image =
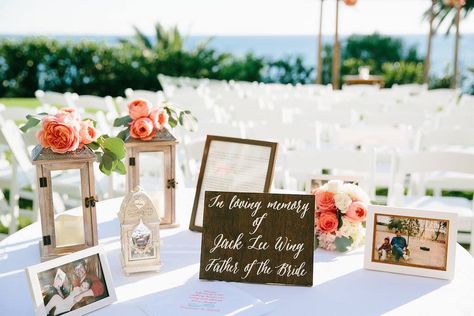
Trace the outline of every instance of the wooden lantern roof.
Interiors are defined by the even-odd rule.
[[[72,152],[68,152],[63,154],[53,152],[50,148],[44,148],[40,145],[37,145],[32,152],[32,161],[33,165],[49,164],[53,164],[63,162],[92,162],[96,160],[96,156],[92,150],[86,146],[81,149]]]
[[[176,138],[170,133],[168,129],[164,128],[162,128],[162,129],[158,131],[153,139],[149,141],[144,141],[130,137],[126,140],[125,145],[126,143],[126,147],[133,147],[142,146],[145,144],[149,144],[150,146],[157,145],[176,145],[178,142]]]

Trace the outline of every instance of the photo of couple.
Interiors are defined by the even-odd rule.
[[[411,217],[375,214],[375,221],[372,261],[393,264],[413,266],[441,270],[446,270],[447,254],[447,239],[449,227],[449,221]]]
[[[108,296],[107,287],[104,277],[99,257],[97,254],[89,257],[66,264],[40,273],[38,275],[42,291],[42,296],[45,309],[47,315],[61,315],[98,301]]]

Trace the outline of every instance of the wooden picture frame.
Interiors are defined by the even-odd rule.
[[[446,212],[383,206],[369,205],[366,227],[366,240],[364,262],[364,268],[373,270],[445,279],[452,279],[454,275],[457,231],[457,214],[452,212]],[[395,245],[391,245],[397,229],[405,240],[406,245],[401,252],[398,246],[399,253],[395,253]],[[395,221],[406,221],[405,229],[399,229]],[[386,238],[390,245],[389,250],[381,249]],[[410,226],[413,233],[407,233]],[[390,229],[390,223],[395,227]]]
[[[189,228],[192,231],[202,232],[203,227],[204,197],[205,191],[231,191],[268,193],[272,183],[277,147],[277,143],[257,140],[244,139],[211,135],[207,135],[195,195]],[[241,167],[250,165],[244,163],[258,163],[262,165],[249,170],[245,168],[241,168],[241,174],[232,170],[228,170],[230,160],[236,164],[233,167]],[[239,183],[230,183],[242,179],[249,176],[254,177],[257,183],[246,183],[242,181]],[[208,175],[207,172],[216,172],[221,173],[219,177],[213,178]],[[232,179],[229,183],[225,183],[225,175]],[[212,183],[213,179],[221,183]],[[208,168],[210,160],[211,166],[212,170]],[[250,156],[251,152],[255,156]],[[210,186],[208,181],[211,181]],[[254,148],[253,152],[250,150]],[[240,155],[241,160],[238,159]]]
[[[27,268],[26,271],[33,300],[35,315],[47,315],[51,308],[55,308],[55,313],[67,315],[84,315],[110,304],[117,300],[111,274],[106,254],[102,247],[96,246],[35,265]],[[72,302],[75,297],[84,291],[86,285],[92,291],[93,296],[82,297],[77,303]],[[77,279],[80,272],[76,272],[77,269],[81,270],[81,265],[84,269],[85,277],[80,281]],[[59,274],[61,285],[56,287],[54,286]],[[81,284],[75,284],[77,282]]]

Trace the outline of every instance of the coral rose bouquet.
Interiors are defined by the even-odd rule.
[[[30,129],[39,125],[39,129],[36,133],[36,137],[40,145],[44,148],[48,148],[55,153],[64,154],[81,150],[87,147],[95,153],[99,162],[99,168],[104,174],[109,175],[113,172],[117,172],[121,174],[125,174],[125,164],[121,161],[125,156],[125,150],[124,143],[122,139],[105,135],[99,135],[95,127],[95,122],[89,119],[82,120],[76,109],[72,108],[59,109],[55,114],[43,113],[32,115],[28,115],[26,124],[19,128],[25,133]]]
[[[118,118],[114,122],[114,127],[127,127],[117,135],[124,141],[130,137],[144,141],[150,141],[167,125],[173,128],[179,124],[190,130],[194,130],[197,122],[196,118],[192,116],[190,110],[181,110],[167,103],[163,103],[161,107],[153,107],[150,102],[144,99],[136,99],[128,103],[128,115]]]
[[[370,202],[368,195],[357,185],[350,183],[344,183],[340,180],[332,180],[312,192],[315,197],[315,223],[316,245],[324,249],[333,251],[336,250],[343,252],[353,249],[360,245],[364,241],[365,231],[364,225],[367,214],[367,206]]]

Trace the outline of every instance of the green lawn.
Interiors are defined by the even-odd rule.
[[[4,104],[6,106],[15,106],[22,107],[35,108],[39,106],[40,106],[40,102],[35,98],[0,98],[0,104]]]

